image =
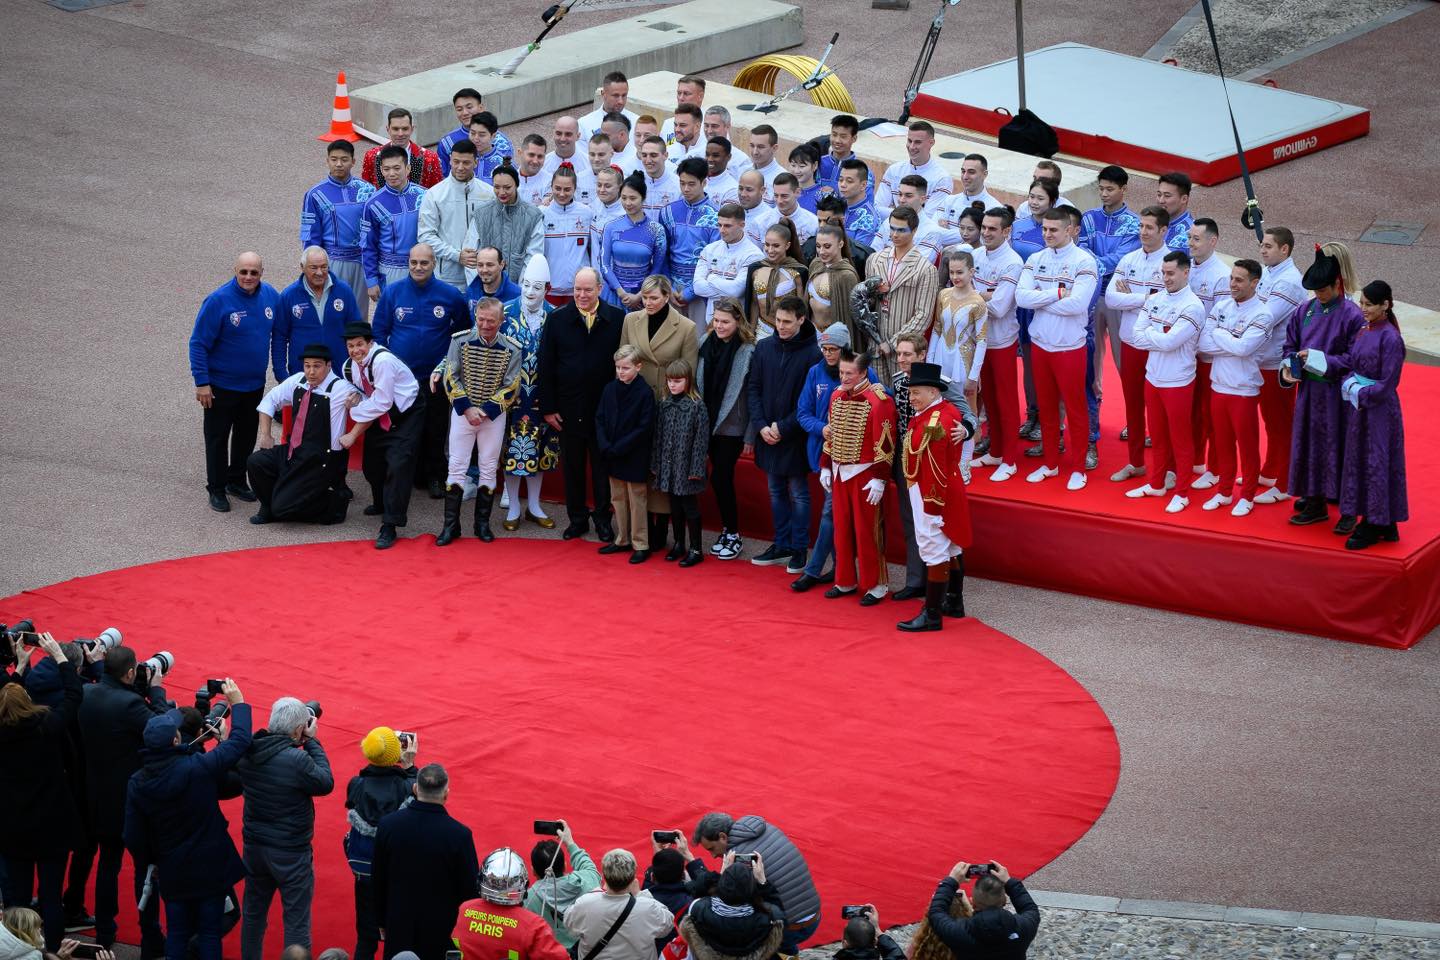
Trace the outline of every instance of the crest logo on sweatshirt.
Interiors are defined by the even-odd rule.
[[[238,327],[239,326],[244,315],[244,311],[236,311],[238,312],[233,312],[229,315],[229,319],[232,326]]]
[[[438,305],[433,308],[433,315],[438,319],[444,318],[445,313],[445,309],[441,306]]]
[[[292,314],[297,321],[303,316],[304,310],[304,306],[299,304],[292,306]]]
[[[268,306],[264,308],[264,314],[267,320],[273,320],[273,309]]]
[[[337,312],[343,312],[344,306],[343,300],[337,297],[332,303],[332,308]]]

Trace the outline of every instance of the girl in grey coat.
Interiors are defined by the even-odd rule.
[[[723,530],[709,551],[725,561],[739,558],[743,552],[735,482],[736,464],[743,453],[752,454],[757,429],[750,421],[746,387],[751,359],[755,349],[754,330],[740,302],[733,298],[722,297],[714,299],[711,330],[700,346],[696,382],[711,422],[710,454],[711,464],[710,478]]]
[[[666,392],[657,412],[652,445],[651,471],[654,489],[668,493],[672,499],[671,522],[675,542],[664,558],[668,561],[679,560],[682,567],[694,566],[702,561],[701,520],[698,497],[706,487],[705,477],[710,435],[709,416],[696,388],[694,371],[688,360],[676,359],[665,368]],[[687,552],[687,530],[690,544]]]

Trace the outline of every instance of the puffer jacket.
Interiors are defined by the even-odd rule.
[[[282,850],[308,849],[313,839],[315,813],[313,797],[328,795],[335,786],[328,759],[318,741],[308,739],[299,747],[289,737],[262,730],[255,737],[249,751],[238,767],[243,786],[244,803],[242,836],[245,843]]]
[[[820,909],[820,900],[807,864],[802,854],[785,833],[758,816],[749,815],[735,821],[728,835],[728,848],[737,853],[760,853],[764,864],[764,871],[768,884],[775,887],[784,906],[784,916],[787,923],[793,925],[814,916]]]
[[[694,960],[767,960],[775,955],[784,936],[784,924],[779,903],[772,899],[770,911],[757,910],[745,916],[726,916],[718,913],[711,897],[693,901],[679,925],[679,932]],[[769,884],[760,888],[762,896],[775,896]]]
[[[418,771],[413,765],[409,767],[368,765],[348,783],[345,803],[349,828],[344,839],[344,848],[352,869],[357,876],[369,877],[373,859],[373,845],[380,820],[385,816],[398,810],[411,801]]]
[[[1036,936],[1040,920],[1039,909],[1020,881],[1013,878],[1005,884],[1006,893],[1015,910],[1013,914],[1000,907],[981,910],[967,918],[955,918],[948,915],[959,884],[951,876],[940,880],[928,911],[928,919],[936,935],[951,951],[956,960],[1024,960],[1029,946]]]
[[[0,924],[0,960],[42,960],[42,952],[38,949],[21,940],[7,928]]]

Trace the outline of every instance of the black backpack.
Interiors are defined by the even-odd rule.
[[[1023,108],[998,131],[998,144],[1000,148],[1047,158],[1052,157],[1059,149],[1058,138],[1053,128],[1028,109]]]

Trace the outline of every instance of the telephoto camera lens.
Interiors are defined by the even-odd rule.
[[[93,639],[81,639],[76,642],[91,649],[98,647],[106,652],[119,646],[124,641],[120,630],[114,627],[108,627]]]
[[[163,678],[172,670],[175,662],[173,654],[167,651],[159,651],[140,665],[152,681]]]
[[[8,643],[16,639],[26,639],[27,634],[33,636],[35,629],[33,620],[27,619],[17,622],[4,629],[4,640]],[[27,639],[26,642],[34,642]]]
[[[320,719],[323,713],[320,702],[317,700],[305,701],[305,705],[315,719]]]

